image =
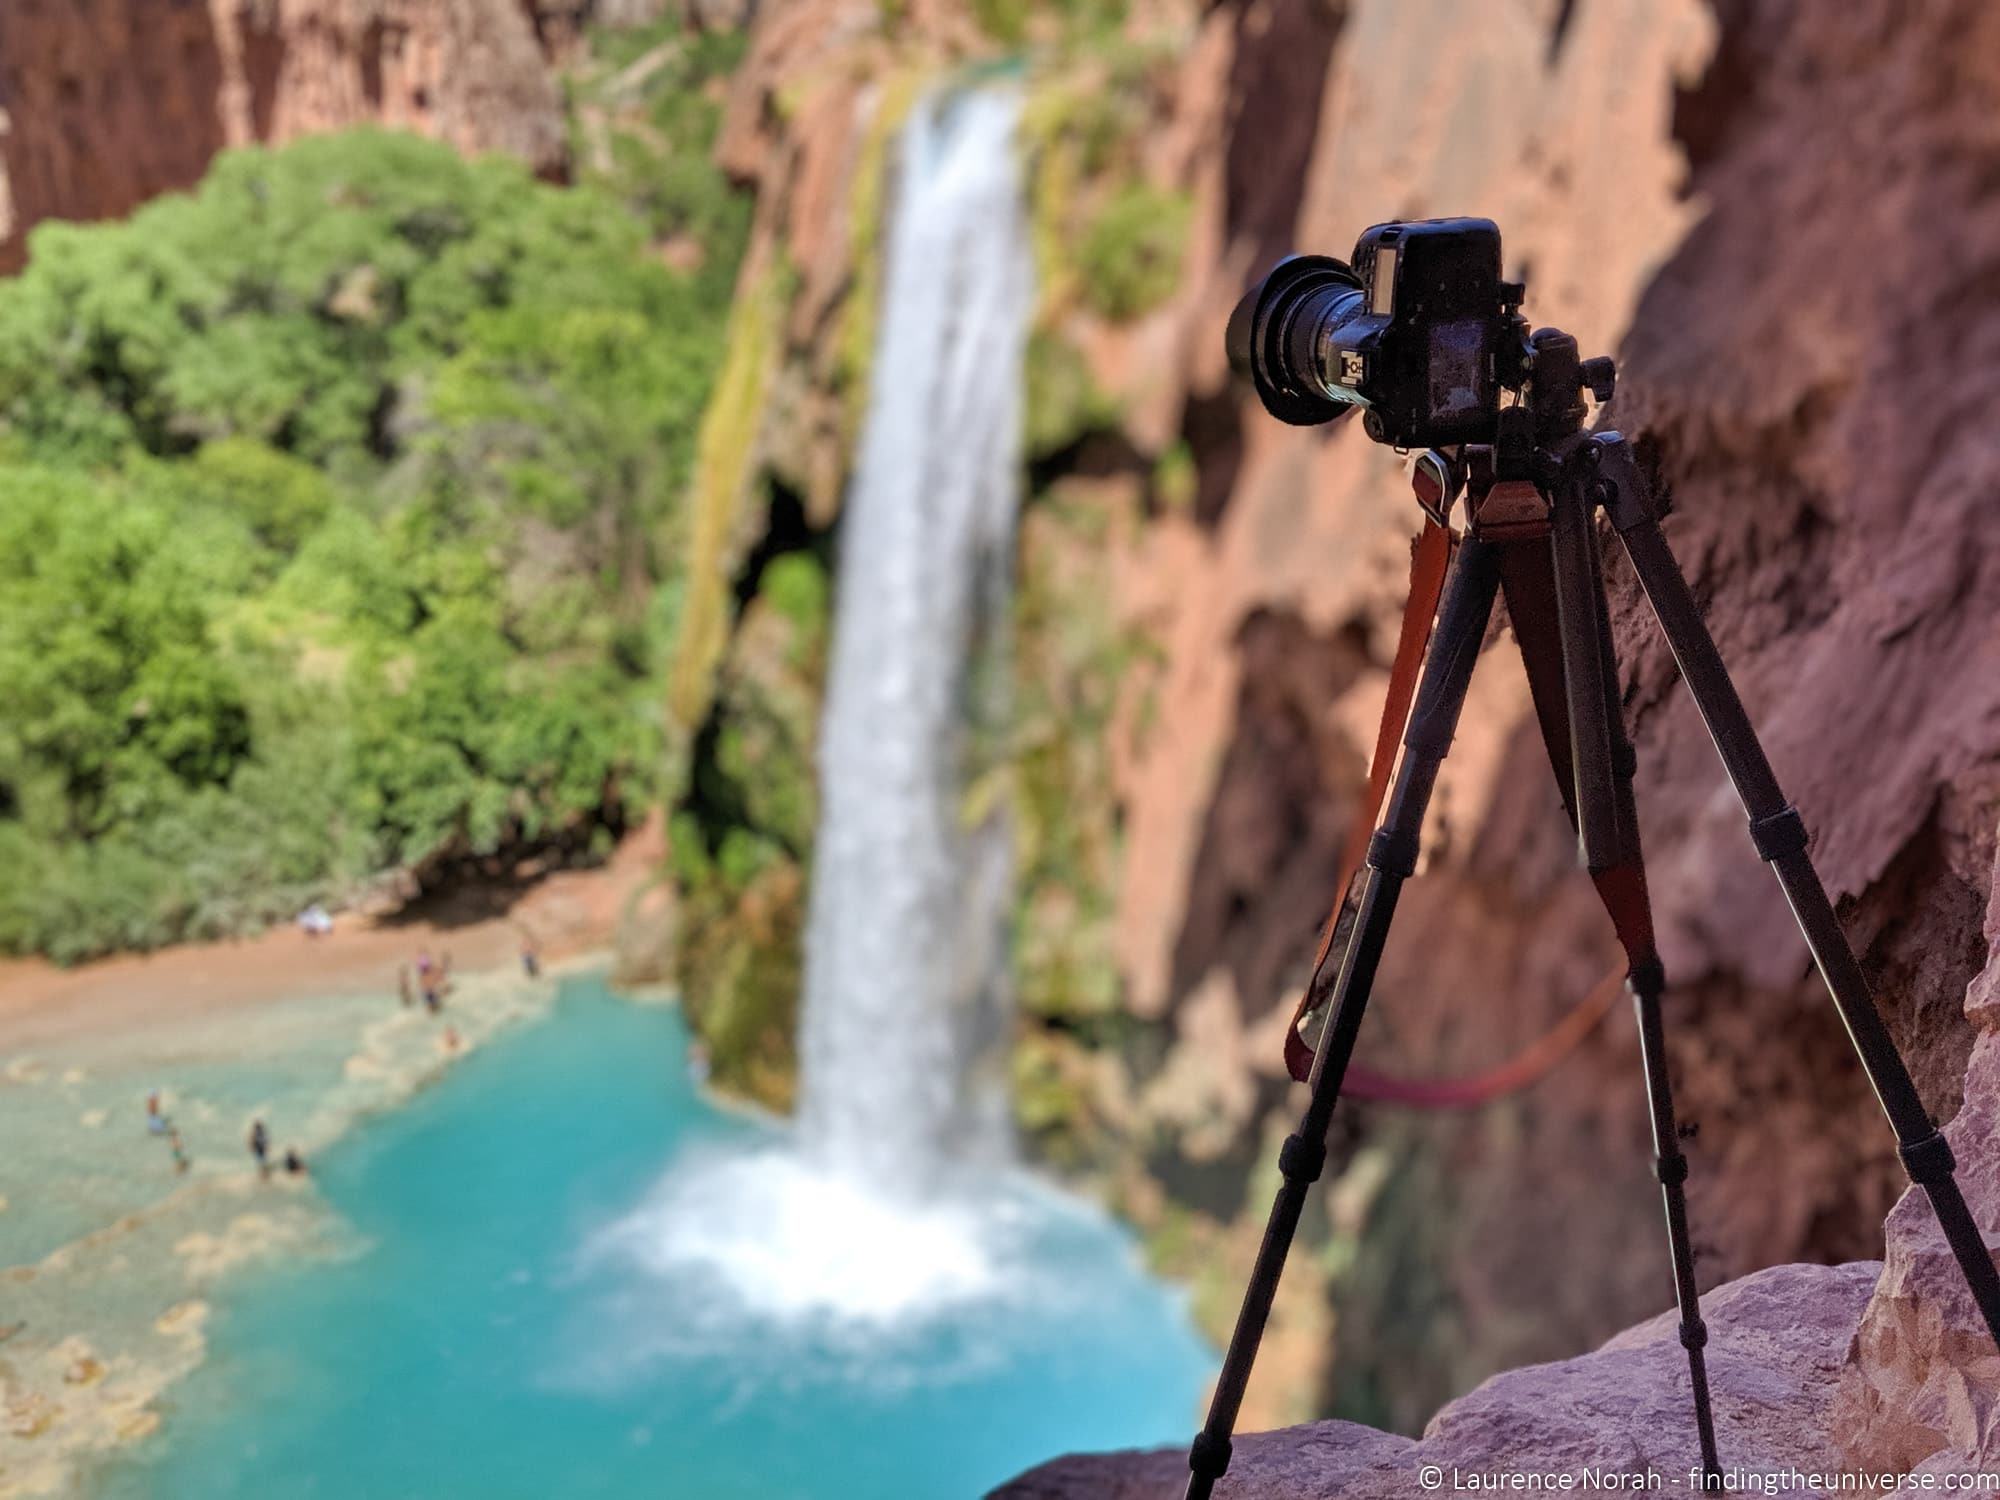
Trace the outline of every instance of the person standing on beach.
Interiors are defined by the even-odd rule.
[[[532,937],[524,932],[521,940],[520,958],[524,974],[531,980],[539,976],[541,964],[538,951]]]
[[[160,1093],[156,1090],[149,1094],[146,1103],[148,1133],[156,1136],[166,1134],[169,1128],[169,1123],[161,1108]]]
[[[176,1174],[184,1174],[190,1169],[191,1160],[184,1146],[182,1137],[178,1129],[169,1127],[168,1137]]]
[[[263,1119],[259,1117],[254,1120],[248,1139],[249,1148],[258,1165],[260,1175],[268,1177],[270,1170],[269,1156],[270,1140],[269,1133]]]

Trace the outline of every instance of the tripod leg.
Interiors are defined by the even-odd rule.
[[[1626,985],[1633,998],[1647,1089],[1656,1176],[1661,1186],[1679,1319],[1679,1340],[1687,1354],[1705,1489],[1722,1489],[1705,1355],[1708,1333],[1700,1312],[1686,1202],[1687,1156],[1681,1151],[1667,1067],[1661,1000],[1666,978],[1655,945],[1651,910],[1644,877],[1635,791],[1636,757],[1625,730],[1617,682],[1616,655],[1595,541],[1587,549],[1592,627],[1595,631],[1612,771],[1620,866],[1598,877],[1600,889],[1633,958]],[[1587,500],[1577,506],[1588,517]]]
[[[1656,1176],[1661,1184],[1683,1348],[1686,1352],[1705,1484],[1720,1489],[1720,1477],[1704,1351],[1708,1336],[1700,1315],[1684,1188],[1688,1164],[1681,1152],[1666,1064],[1661,1003],[1665,974],[1658,958],[1644,874],[1634,789],[1635,759],[1623,725],[1612,636],[1595,542],[1588,530],[1589,502],[1578,486],[1560,494],[1560,502],[1582,519],[1582,546],[1538,548],[1527,542],[1510,550],[1502,582],[1546,746],[1573,823],[1581,830],[1592,807],[1609,841],[1601,862],[1585,858],[1628,959],[1627,988],[1633,999],[1647,1089]],[[1598,777],[1586,775],[1579,755],[1578,707],[1587,710],[1602,737]],[[1579,702],[1580,681],[1573,671],[1580,656],[1595,664],[1587,676],[1588,698]]]
[[[1700,1314],[1684,1187],[1688,1172],[1687,1158],[1680,1150],[1667,1070],[1660,1000],[1665,975],[1656,958],[1648,967],[1631,971],[1627,986],[1633,996],[1649,1099],[1656,1176],[1661,1184],[1679,1317],[1679,1339],[1687,1354],[1705,1488],[1722,1488],[1704,1350],[1709,1336]]]
[[[1552,498],[1550,543],[1569,733],[1571,772],[1575,793],[1571,801],[1583,863],[1592,872],[1608,869],[1622,860],[1619,800],[1614,789],[1613,725],[1619,709],[1611,666],[1614,659],[1602,650],[1596,620],[1603,604],[1589,501],[1572,487],[1563,487]]]
[[[1802,818],[1785,799],[1684,576],[1654,516],[1646,486],[1622,436],[1604,432],[1591,441],[1600,474],[1594,495],[1610,515],[1750,822],[1751,836],[1760,856],[1772,866],[1898,1143],[1900,1157],[1912,1181],[1923,1187],[1989,1331],[2000,1345],[2000,1274],[1955,1180],[1953,1152],[1928,1116],[1881,1016],[1824,888],[1806,853],[1807,835]]]
[[[1298,1130],[1286,1140],[1279,1159],[1281,1180],[1204,1425],[1189,1450],[1188,1500],[1207,1500],[1230,1462],[1231,1436],[1287,1255],[1298,1226],[1308,1188],[1324,1167],[1326,1137],[1403,881],[1414,872],[1421,825],[1438,770],[1450,744],[1491,613],[1499,576],[1497,547],[1473,539],[1460,548],[1405,739],[1405,749],[1383,823],[1371,841],[1358,911],[1336,980],[1331,1011],[1309,1080],[1310,1098]]]

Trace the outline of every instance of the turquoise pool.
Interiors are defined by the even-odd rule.
[[[919,1500],[969,1496],[1050,1454],[1180,1440],[1190,1428],[1213,1361],[1173,1292],[1143,1275],[1128,1237],[1099,1214],[998,1168],[962,1202],[881,1215],[841,1187],[811,1181],[776,1130],[710,1107],[688,1077],[685,1033],[673,1011],[617,1001],[594,979],[569,980],[552,1016],[497,1041],[408,1108],[360,1128],[316,1165],[322,1191],[355,1232],[353,1254],[249,1277],[221,1300],[209,1362],[174,1392],[162,1437],[101,1475],[98,1491],[117,1500],[156,1497],[687,1497],[691,1500]]]

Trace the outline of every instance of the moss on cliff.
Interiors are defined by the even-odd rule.
[[[810,549],[782,552],[764,564],[719,668],[711,711],[691,745],[687,789],[670,825],[670,866],[678,939],[671,963],[689,1021],[707,1048],[716,1085],[779,1110],[789,1108],[794,1082],[796,1013],[801,977],[806,884],[817,808],[813,750],[829,635],[828,579],[823,559]]]
[[[1151,124],[1143,76],[1159,55],[1156,47],[1115,39],[1069,55],[1035,84],[1023,120],[1024,147],[1029,156],[1031,229],[1042,291],[1042,324],[1050,327],[1078,304],[1112,322],[1129,321],[1159,305],[1178,283],[1192,215],[1192,199],[1181,189],[1151,184],[1143,174],[1142,146]]]
[[[767,387],[775,359],[786,278],[767,270],[741,287],[730,320],[728,351],[715,391],[701,422],[685,523],[685,590],[680,603],[676,648],[669,683],[670,721],[684,734],[704,718],[713,699],[715,670],[728,648],[734,601],[729,588],[737,558],[748,545],[745,505],[751,486],[755,445]]]
[[[1135,183],[1120,187],[1094,214],[1077,255],[1084,298],[1094,310],[1112,321],[1128,321],[1152,310],[1165,300],[1177,286],[1192,210],[1188,194]]]
[[[1109,749],[1123,681],[1146,644],[1114,618],[1102,589],[1103,570],[1114,513],[1133,497],[1098,486],[1060,485],[1034,498],[1022,524],[1014,621],[1014,670],[1010,765],[1018,834],[1017,897],[1014,956],[1021,1014],[1015,1073],[1017,1121],[1040,1155],[1074,1169],[1103,1166],[1114,1131],[1097,1096],[1094,1056],[1136,1026],[1124,1010],[1113,938],[1118,843]]]

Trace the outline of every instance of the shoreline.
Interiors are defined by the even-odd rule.
[[[171,1388],[205,1360],[211,1303],[228,1278],[247,1267],[341,1252],[351,1234],[308,1177],[259,1176],[242,1141],[250,1117],[270,1119],[274,1156],[296,1145],[309,1162],[357,1125],[405,1105],[490,1041],[549,1014],[565,976],[603,967],[622,912],[658,866],[659,841],[642,829],[595,870],[554,872],[497,908],[374,921],[349,915],[317,939],[290,928],[239,941],[184,946],[62,970],[33,960],[0,964],[0,1131],[19,1144],[0,1165],[0,1499],[74,1493],[86,1468],[162,1428]],[[456,982],[440,1016],[398,1002],[395,969],[422,950],[451,955]],[[190,1147],[193,1169],[175,1175],[162,1138],[148,1134],[144,1098],[154,1089]],[[533,980],[521,971],[518,944],[525,927],[544,962]]]
[[[657,814],[623,840],[600,867],[553,871],[524,886],[513,900],[476,886],[387,917],[336,914],[332,932],[312,938],[290,925],[249,937],[183,945],[99,959],[67,969],[40,958],[0,958],[0,1059],[24,1049],[69,1042],[111,1026],[169,1023],[287,999],[377,993],[395,997],[396,970],[420,950],[450,956],[458,972],[474,975],[518,965],[521,936],[531,932],[545,964],[610,947],[627,903],[640,892],[664,859],[664,830]]]

